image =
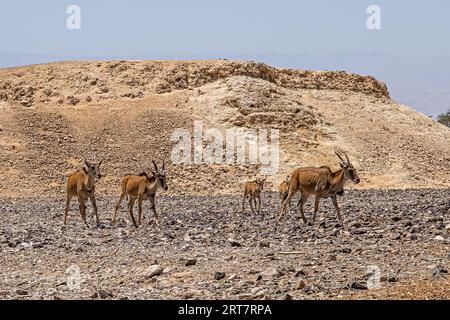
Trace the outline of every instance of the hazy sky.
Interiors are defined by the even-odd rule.
[[[126,1],[74,0],[43,0],[37,1],[11,0],[2,1],[0,11],[0,51],[40,54],[55,54],[97,56],[102,55],[180,53],[223,54],[259,54],[276,53],[287,54],[361,52],[374,51],[388,53],[425,55],[450,54],[449,32],[450,28],[450,0],[411,1],[401,0],[337,0],[292,1],[238,0],[216,1],[211,0],[159,1],[130,0]],[[366,26],[367,15],[366,10],[371,3],[381,7],[381,31],[369,31]],[[70,30],[66,28],[67,8],[71,3],[81,7],[81,30]]]

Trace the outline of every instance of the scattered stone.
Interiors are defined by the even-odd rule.
[[[354,228],[356,229],[361,227],[363,225],[359,222],[354,222],[349,225],[350,228]]]
[[[260,247],[265,247],[269,248],[270,247],[270,243],[267,241],[260,241],[259,244]]]
[[[107,290],[101,289],[99,290],[98,291],[98,295],[101,299],[105,299],[109,297],[112,297],[112,293]]]
[[[366,283],[360,282],[353,282],[350,287],[353,289],[358,290],[367,290],[367,287]]]
[[[446,239],[445,238],[439,235],[435,237],[435,240],[438,241],[442,242]]]
[[[223,272],[215,272],[214,275],[214,279],[218,281],[219,280],[220,280],[224,279],[226,274]]]
[[[293,300],[293,298],[290,294],[286,293],[283,298],[283,300]]]
[[[73,96],[68,96],[67,99],[68,103],[72,105],[75,105],[79,103],[80,101],[81,100]]]
[[[196,264],[197,262],[197,260],[195,259],[188,259],[187,261],[186,259],[185,266],[192,266]]]
[[[48,288],[46,291],[46,295],[53,295],[58,291],[54,288]]]
[[[448,270],[444,268],[445,267],[438,265],[433,271],[432,277],[436,279],[438,278],[445,277],[447,276],[448,272]]]
[[[400,281],[398,280],[400,279],[396,276],[391,276],[388,278],[388,282],[393,283]]]
[[[397,232],[395,232],[391,234],[390,239],[395,240],[400,240],[401,238],[401,234]]]
[[[28,291],[23,289],[16,289],[16,294],[19,295],[28,295]]]
[[[256,288],[252,288],[250,292],[253,296],[255,298],[260,298],[267,294],[269,291],[267,289],[260,287],[254,287]]]
[[[233,274],[229,276],[228,279],[229,280],[234,280],[238,277],[237,276],[236,274]]]
[[[241,243],[234,239],[228,239],[229,242],[232,247],[242,247]]]
[[[261,275],[264,278],[273,278],[281,275],[281,273],[278,269],[271,267],[262,272]]]
[[[307,275],[307,273],[303,270],[299,270],[295,272],[294,277],[299,277],[303,276],[302,277]]]
[[[297,281],[294,288],[297,290],[299,290],[304,289],[307,285],[306,281],[302,279],[301,279]]]
[[[148,279],[158,275],[160,275],[163,273],[164,269],[161,265],[153,265],[149,267],[148,268],[146,272],[145,278],[147,278]]]

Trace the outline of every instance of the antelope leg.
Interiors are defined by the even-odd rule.
[[[113,216],[112,223],[115,224],[116,220],[116,218],[117,212],[120,207],[121,203],[123,200],[125,196],[125,193],[121,193],[119,200],[115,207],[114,215]]]
[[[68,212],[69,210],[70,203],[72,199],[73,196],[68,194],[66,200],[66,204],[64,216],[64,225],[66,225]]]
[[[333,197],[332,195],[332,201],[335,208],[336,212],[339,222],[343,225],[343,221],[341,217],[339,207],[338,208],[337,198],[335,194]]]
[[[98,227],[100,224],[100,222],[98,212],[98,208],[97,208],[95,195],[92,193],[90,196],[90,200],[92,204],[94,211],[94,213],[96,217],[96,223]]]
[[[305,224],[307,223],[307,219],[305,218],[304,211],[304,205],[307,201],[309,197],[309,195],[302,193],[300,201],[300,208],[299,206],[301,217],[302,219]]]
[[[313,221],[314,223],[316,219],[316,215],[319,208],[320,197],[317,195],[315,195],[315,201],[314,212],[313,217]]]
[[[136,199],[130,197],[129,200],[128,208],[129,212],[132,222],[135,227],[138,227],[138,224],[137,226],[136,221],[133,214],[133,207]]]

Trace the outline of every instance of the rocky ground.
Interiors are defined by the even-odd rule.
[[[212,298],[235,299],[347,299],[370,298],[417,298],[450,299],[450,286],[448,272],[450,265],[450,241],[449,190],[349,190],[340,201],[345,223],[344,228],[337,223],[330,200],[322,200],[320,219],[313,225],[303,225],[296,211],[277,224],[273,218],[279,207],[276,193],[264,193],[262,214],[240,213],[241,195],[205,196],[161,196],[157,201],[162,218],[159,226],[152,223],[149,207],[145,207],[144,225],[137,229],[131,226],[127,212],[122,209],[118,226],[111,226],[110,219],[116,199],[109,196],[98,196],[98,202],[102,222],[99,228],[94,227],[94,219],[89,215],[90,229],[82,227],[75,200],[72,204],[68,225],[63,228],[62,219],[64,200],[60,198],[0,200],[0,240],[1,248],[0,299],[179,299],[184,298],[203,299]],[[371,279],[380,279],[380,289],[368,289]],[[311,217],[312,205],[307,203],[307,216]]]

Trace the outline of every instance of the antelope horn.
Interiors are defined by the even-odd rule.
[[[347,160],[347,163],[350,164],[351,163],[347,154],[346,153],[345,151],[344,154]]]
[[[153,159],[152,162],[156,171],[158,171],[158,168],[156,163]]]
[[[86,157],[82,154],[82,156],[84,159],[86,165],[89,166],[89,162]]]
[[[335,154],[338,156],[342,163],[345,163],[345,160],[341,157],[339,153],[335,151]]]
[[[104,160],[103,158],[99,163],[98,165],[100,168],[100,166]]]
[[[163,160],[162,165],[162,171],[165,171],[165,160]]]

